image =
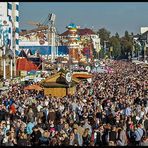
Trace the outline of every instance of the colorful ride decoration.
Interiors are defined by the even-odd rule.
[[[68,36],[68,43],[70,58],[74,61],[79,61],[80,60],[80,56],[81,52],[79,52],[79,41],[80,39],[78,35],[77,30],[79,27],[77,26],[73,23],[69,24],[66,28],[67,28],[69,33]]]

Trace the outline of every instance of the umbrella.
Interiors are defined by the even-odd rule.
[[[30,85],[24,88],[24,90],[35,90],[40,91],[44,89],[38,85],[34,84],[32,85]]]

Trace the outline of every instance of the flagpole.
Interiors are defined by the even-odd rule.
[[[9,58],[11,58],[10,61],[10,77],[12,80],[13,76],[13,66],[12,57]]]
[[[4,31],[3,29],[2,36],[2,42],[4,46],[3,51],[3,78],[5,81],[6,77],[6,60],[5,57],[6,59],[5,53],[6,55],[6,45],[4,39]],[[2,26],[5,27],[5,26],[6,25]]]
[[[13,28],[12,30],[13,26],[12,21],[10,22],[11,26],[10,28],[12,29],[11,32],[11,40],[10,49],[14,52],[15,52],[13,49]],[[10,77],[12,80],[13,76],[13,60],[11,56],[10,58]],[[13,53],[14,55],[15,55],[15,53]],[[14,57],[15,57],[15,56],[14,56]]]
[[[5,54],[6,46],[4,46],[3,55],[3,77],[5,81],[6,77],[6,60],[5,57],[6,59]]]

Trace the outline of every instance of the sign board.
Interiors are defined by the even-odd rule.
[[[25,46],[27,48],[29,46],[35,46],[33,47],[40,46],[48,46],[48,42],[46,40],[45,43],[41,45],[39,42],[39,41],[34,40],[37,38],[34,39],[33,36],[31,39],[35,41],[29,41],[25,38],[27,37],[20,36],[19,38],[20,40],[19,44],[21,48],[25,48]],[[31,36],[30,35],[30,37],[31,37]],[[26,45],[27,45],[28,46],[26,46]]]
[[[91,70],[90,66],[86,66],[85,70],[86,69],[89,73]]]
[[[66,80],[69,84],[71,82],[72,78],[72,76],[70,72],[67,72],[66,75]]]

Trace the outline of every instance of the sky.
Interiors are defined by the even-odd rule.
[[[129,30],[129,33],[133,32],[135,34],[140,33],[140,27],[143,27],[148,26],[148,3],[146,2],[20,2],[20,29],[31,29],[36,27],[31,25],[27,24],[29,21],[40,22],[45,19],[47,18],[49,13],[54,13],[56,16],[55,24],[58,32],[62,33],[66,30],[66,26],[72,22],[79,26],[81,27],[79,28],[92,28],[96,31],[101,28],[105,28],[111,32],[111,35],[114,35],[117,31],[121,37],[122,36],[124,35],[125,30]]]

